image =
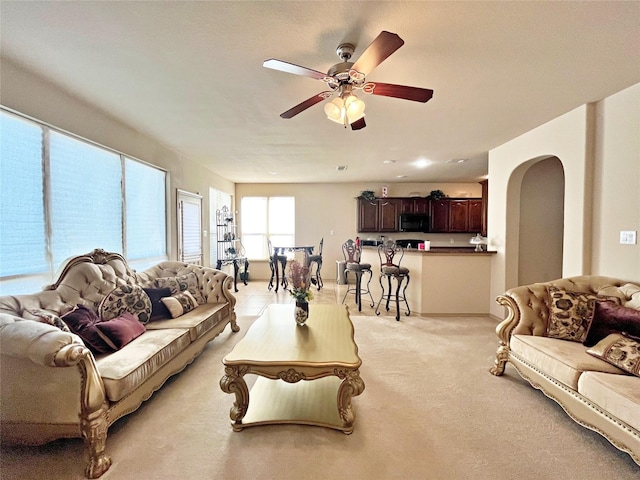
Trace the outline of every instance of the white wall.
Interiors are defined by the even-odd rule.
[[[640,231],[640,83],[596,104],[597,127],[596,132],[594,195],[593,210],[593,242],[592,273],[626,279],[640,281],[640,247],[636,245],[619,245],[619,234],[620,230],[633,230]]]
[[[569,276],[593,273],[628,279],[640,283],[640,254],[637,245],[620,248],[617,235],[610,234],[618,229],[638,229],[640,216],[639,193],[640,144],[638,138],[640,130],[640,83],[595,104],[582,106],[535,129],[489,152],[489,180],[488,225],[489,247],[499,252],[493,257],[491,285],[491,314],[503,317],[503,309],[493,302],[495,296],[517,285],[519,232],[520,192],[522,179],[528,168],[541,159],[556,156],[562,163],[565,175],[563,265],[562,276]]]

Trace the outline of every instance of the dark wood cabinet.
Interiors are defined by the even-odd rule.
[[[429,210],[429,203],[427,198],[400,198],[400,209],[399,213],[416,214],[427,214]]]
[[[486,233],[486,210],[485,201],[480,198],[444,198],[437,200],[422,198],[386,198],[370,200],[358,199],[358,232],[397,232],[399,227],[398,218],[401,213],[420,214],[428,214],[430,218],[430,233]]]
[[[481,235],[486,236],[486,231],[484,224],[484,202],[481,200],[469,200],[469,225],[468,227],[470,232],[480,233]]]
[[[449,232],[456,233],[469,232],[469,201],[465,199],[451,199],[449,206]]]
[[[400,204],[400,200],[395,198],[379,198],[370,201],[362,199],[358,199],[358,232],[398,232],[398,220]]]
[[[379,232],[398,232],[398,217],[399,215],[398,210],[399,202],[397,199],[387,198],[378,199],[379,205]]]
[[[377,199],[371,200],[358,199],[358,232],[378,232],[379,216],[379,204]]]
[[[449,232],[449,199],[444,198],[442,199],[430,201],[430,232],[435,233],[445,233]]]
[[[466,198],[444,198],[437,200],[431,200],[430,205],[430,231],[433,233],[480,233],[483,231],[484,219],[484,202],[480,199],[474,198],[470,199]]]

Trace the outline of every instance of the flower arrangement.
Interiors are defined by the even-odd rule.
[[[289,271],[292,285],[289,291],[291,295],[297,300],[295,301],[307,302],[313,299],[313,294],[309,289],[310,283],[310,271],[309,267],[304,265],[294,259],[290,264]]]

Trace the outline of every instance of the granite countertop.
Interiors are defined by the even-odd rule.
[[[431,246],[430,250],[420,250],[416,248],[404,248],[404,253],[437,254],[454,254],[459,255],[459,254],[482,255],[489,255],[497,253],[496,251],[488,251],[476,252],[474,246],[466,247],[463,246],[459,247],[453,247],[445,246],[447,247]],[[377,251],[377,246],[362,246],[363,250],[373,250]]]

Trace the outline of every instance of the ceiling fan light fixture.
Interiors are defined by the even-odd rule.
[[[352,123],[360,119],[364,116],[365,103],[361,100],[355,95],[352,94],[344,99],[344,102],[346,110],[346,114],[348,119],[348,123]]]
[[[345,126],[363,118],[365,106],[364,102],[356,96],[352,94],[343,96],[336,98],[329,102],[325,103],[324,110],[329,120],[341,124]]]
[[[337,123],[343,123],[344,113],[344,103],[342,98],[336,98],[331,101],[326,103],[325,102],[324,110],[327,118]]]

